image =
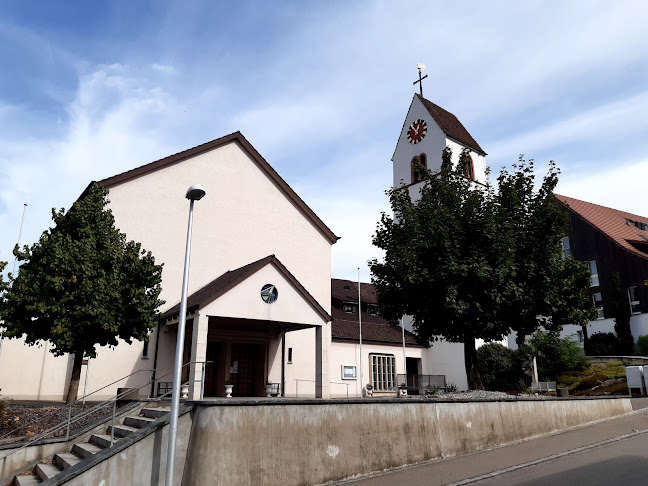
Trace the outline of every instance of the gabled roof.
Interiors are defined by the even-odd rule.
[[[273,254],[261,259],[236,269],[228,271],[187,297],[187,312],[190,313],[209,304],[267,265],[272,263],[278,271],[292,284],[297,291],[326,322],[330,321],[331,317],[301,284]],[[180,310],[180,302],[159,316],[161,321],[177,317]]]
[[[233,133],[175,154],[139,167],[99,181],[98,184],[108,189],[147,174],[184,161],[193,157],[231,143],[236,143],[248,154],[284,194],[311,222],[332,244],[339,239],[326,225],[306,204],[248,141],[239,131]]]
[[[441,129],[448,137],[478,152],[483,155],[487,154],[474,139],[455,115],[417,94],[416,95]]]
[[[349,280],[336,279],[332,279],[332,290],[331,295],[333,299],[337,299],[346,302],[358,303],[358,292],[357,283]],[[374,286],[369,283],[361,283],[361,296],[362,302],[372,304],[377,304],[376,292]]]
[[[379,315],[369,313],[362,310],[362,335],[363,341],[395,344],[402,345],[402,329],[391,325]],[[345,312],[333,301],[331,329],[333,339],[359,341],[359,321],[357,312],[351,313]],[[332,279],[332,299],[344,302],[358,303],[357,283],[348,280]],[[375,287],[369,283],[361,283],[361,298],[363,303],[377,304]],[[418,345],[415,336],[411,333],[405,330],[405,342],[409,345]]]
[[[591,203],[565,196],[555,194],[556,199],[625,249],[629,252],[648,260],[648,254],[638,248],[643,248],[648,252],[648,217],[641,216]]]

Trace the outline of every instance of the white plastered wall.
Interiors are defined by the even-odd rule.
[[[346,386],[339,383],[349,383],[349,396],[360,396],[362,387],[372,382],[371,354],[386,354],[395,356],[396,374],[406,374],[402,346],[391,344],[379,344],[363,342],[362,351],[362,381],[360,375],[360,348],[359,343],[333,341],[331,347],[331,370],[330,381],[334,383],[331,386],[331,397],[346,397]],[[405,358],[417,358],[421,360],[423,370],[427,369],[427,354],[422,347],[405,346]],[[342,379],[342,365],[351,366],[356,366],[357,379]]]
[[[228,270],[232,270],[272,254],[279,259],[326,311],[330,313],[330,253],[331,243],[261,169],[245,150],[235,143],[229,144],[111,188],[109,193],[110,207],[115,217],[117,227],[126,234],[128,239],[141,242],[143,248],[152,252],[158,263],[164,263],[161,299],[166,301],[161,312],[179,303],[185,248],[189,203],[185,196],[188,186],[198,183],[205,187],[207,196],[195,203],[189,293],[194,292]],[[5,341],[0,359],[0,386],[2,395],[30,399],[62,399],[66,393],[68,357],[56,358],[46,351],[25,347],[21,340]],[[88,389],[94,390],[116,379],[139,370],[145,370],[153,367],[157,330],[153,330],[149,347],[149,359],[142,359],[143,343],[135,341],[129,346],[121,343],[115,350],[99,349],[97,359],[91,360]],[[161,344],[158,354],[158,376],[171,368],[176,337],[175,328],[161,331]],[[305,364],[314,369],[314,331],[300,331],[287,334],[297,341],[295,346],[309,353],[311,362]],[[132,379],[106,389],[98,398],[114,396],[117,386],[131,386]],[[26,363],[22,372],[11,370],[17,363]],[[33,363],[42,363],[43,375]],[[85,382],[82,371],[80,393]],[[39,394],[39,382],[44,386]],[[137,377],[148,374],[142,371]]]

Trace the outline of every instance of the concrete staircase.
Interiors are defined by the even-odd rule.
[[[37,464],[30,472],[15,476],[11,485],[16,486],[30,486],[39,484],[55,476],[66,469],[72,467],[93,456],[104,449],[111,447],[111,438],[112,426],[108,426],[105,434],[97,433],[90,436],[88,442],[74,444],[70,451],[55,454],[51,459]],[[125,416],[121,424],[114,424],[114,443],[116,444],[119,440],[140,429],[148,426],[159,418],[165,416],[170,412],[170,408],[141,408],[139,416]]]

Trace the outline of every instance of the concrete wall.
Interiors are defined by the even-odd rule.
[[[106,449],[95,456],[92,460],[97,462],[94,466],[66,481],[64,472],[59,484],[64,483],[68,486],[86,486],[90,485],[111,486],[162,486],[165,482],[166,460],[169,428],[168,424],[147,435],[140,440],[120,450],[120,443],[115,444],[114,451]],[[186,461],[186,455],[190,432],[192,428],[192,414],[187,413],[179,417],[178,426],[173,484],[180,485],[183,477]],[[131,437],[122,440],[127,441],[140,432],[135,432]],[[102,460],[101,454],[109,456]],[[75,473],[71,470],[66,470],[68,474]]]
[[[291,402],[283,400],[270,403],[262,401],[253,406],[223,406],[218,404],[196,403],[182,486],[208,485],[314,485],[355,475],[478,450],[529,438],[612,417],[627,414],[632,411],[629,399],[563,400],[445,403],[413,399],[355,402]],[[77,484],[99,484],[97,481]]]

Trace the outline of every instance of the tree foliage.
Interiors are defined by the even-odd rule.
[[[412,201],[406,188],[393,188],[387,192],[395,218],[383,213],[373,239],[374,245],[385,251],[384,261],[371,260],[370,265],[382,315],[393,323],[404,314],[412,317],[414,330],[424,345],[441,338],[451,342],[463,343],[468,381],[471,388],[481,388],[481,383],[476,365],[475,338],[497,341],[514,329],[522,339],[542,325],[559,325],[574,316],[574,304],[586,314],[593,309],[591,300],[582,300],[590,281],[583,279],[583,265],[562,258],[560,242],[568,221],[565,209],[552,197],[560,171],[552,164],[538,191],[534,190],[533,164],[521,159],[512,172],[503,171],[498,178],[498,193],[489,186],[479,190],[465,175],[466,153],[462,154],[456,167],[451,166],[451,150],[445,149],[440,172],[434,174],[419,167],[424,182],[418,200]]]
[[[159,299],[162,267],[156,264],[152,254],[142,249],[140,243],[126,240],[126,236],[115,228],[112,212],[107,209],[107,190],[94,183],[68,212],[52,210],[54,226],[42,234],[38,242],[21,250],[16,247],[14,252],[19,261],[24,261],[12,286],[6,293],[2,311],[8,337],[25,337],[26,344],[31,345],[46,340],[52,344],[51,351],[56,357],[68,353],[75,355],[68,401],[75,400],[83,357],[96,357],[96,346],[116,346],[119,338],[130,344],[132,339],[148,340],[149,331],[157,325],[157,309],[163,302]]]
[[[543,331],[536,331],[528,340],[528,344],[523,345],[520,349],[520,353],[537,354],[538,373],[540,381],[551,381],[556,380],[556,377],[566,372],[575,371],[582,371],[586,366],[587,362],[582,354],[582,350],[575,339],[571,337],[560,338],[560,330],[556,329],[549,332]]]

